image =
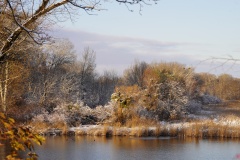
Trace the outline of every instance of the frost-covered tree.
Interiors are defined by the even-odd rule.
[[[58,100],[59,102],[59,97],[61,97],[61,100],[65,100],[66,97],[70,92],[73,87],[74,79],[72,74],[71,67],[75,62],[75,57],[72,45],[69,41],[63,40],[50,45],[45,45],[39,49],[37,53],[31,55],[30,68],[31,72],[29,78],[28,77],[29,83],[28,91],[26,97],[27,101],[31,103],[38,103],[41,105],[46,107],[54,103]]]
[[[92,104],[95,104],[97,100],[98,99],[96,94],[92,94],[94,93],[94,89],[96,86],[95,80],[96,78],[96,74],[95,67],[96,69],[95,57],[96,59],[95,51],[89,48],[85,48],[80,59],[77,63],[78,67],[77,79],[78,97],[80,102],[81,101],[90,106],[92,106]]]

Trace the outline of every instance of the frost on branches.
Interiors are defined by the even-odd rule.
[[[112,109],[111,105],[101,106],[97,106],[97,107],[93,109],[87,106],[84,106],[82,102],[78,104],[63,104],[59,105],[55,108],[53,112],[50,113],[44,110],[41,114],[36,115],[32,120],[32,126],[37,130],[41,129],[39,128],[35,128],[40,126],[42,125],[35,125],[37,124],[41,124],[48,127],[41,132],[47,131],[46,130],[46,129],[55,128],[61,129],[61,127],[65,126],[70,127],[74,127],[78,126],[82,124],[95,124],[98,122],[102,122],[108,118],[112,115]]]

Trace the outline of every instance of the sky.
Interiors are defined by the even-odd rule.
[[[79,58],[84,48],[88,47],[92,49],[96,52],[96,56],[97,70],[101,72],[105,70],[113,70],[120,74],[127,68],[131,66],[136,61],[144,61],[149,63],[156,62],[177,62],[185,65],[189,67],[194,67],[196,72],[207,72],[217,74],[227,73],[240,78],[240,63],[237,61],[218,60],[217,58],[229,58],[240,59],[240,0],[161,0],[156,4],[142,6],[141,13],[139,6],[128,6],[111,1],[103,3],[102,8],[107,9],[99,12],[95,12],[96,15],[89,15],[83,11],[79,11],[79,15],[73,16],[74,22],[68,20],[57,25],[54,29],[54,34],[59,38],[65,38],[70,40],[74,45]],[[128,8],[133,11],[129,11]]]

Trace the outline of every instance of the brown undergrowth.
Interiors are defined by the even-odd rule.
[[[217,124],[211,120],[204,122],[192,122],[185,124],[175,124],[177,125],[170,124],[150,126],[146,125],[132,127],[120,126],[113,126],[103,125],[92,127],[91,125],[87,128],[82,128],[80,127],[74,130],[74,135],[79,136],[87,135],[94,136],[130,136],[141,137],[154,136],[158,137],[160,136],[183,137],[208,138],[240,138],[240,126],[230,126],[223,124]],[[38,124],[38,127],[43,128],[46,134],[47,130],[51,128],[56,128],[62,130],[66,130],[61,133],[66,134],[69,132],[66,127],[60,124],[57,126],[48,126],[45,124]]]
[[[32,122],[33,129],[38,132],[42,134],[47,134],[49,129],[54,128],[61,130],[61,134],[66,134],[71,133],[71,135],[82,136],[80,135],[101,136],[130,136],[141,137],[154,136],[158,137],[160,136],[183,137],[210,138],[240,138],[240,117],[233,115],[228,115],[220,118],[208,119],[199,119],[191,120],[183,122],[180,121],[176,122],[159,122],[152,120],[137,117],[133,117],[129,120],[123,125],[119,122],[111,123],[107,123],[99,125],[81,125],[83,126],[69,128],[64,122],[59,122],[54,124],[39,122]]]

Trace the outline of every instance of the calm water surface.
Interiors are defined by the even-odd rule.
[[[141,138],[119,137],[108,138],[102,137],[77,137],[73,138],[59,137],[51,137],[47,139],[47,143],[41,147],[37,148],[36,150],[42,160],[129,160],[133,159],[140,160],[147,160],[145,159],[157,160],[161,159],[166,160],[195,160],[200,159],[205,160],[209,159],[210,160],[216,159],[217,160],[223,159],[222,160],[234,159],[236,154],[240,153],[240,141],[226,140],[207,140],[187,139],[183,140],[174,138]]]
[[[189,139],[165,138],[142,138],[120,137],[104,138],[106,137],[85,137],[49,137],[44,145],[39,147],[36,147],[36,151],[40,157],[39,156],[39,160],[162,160],[228,160],[232,160],[236,155],[240,153],[240,140],[205,140]],[[0,147],[0,154],[4,154],[4,147]]]

